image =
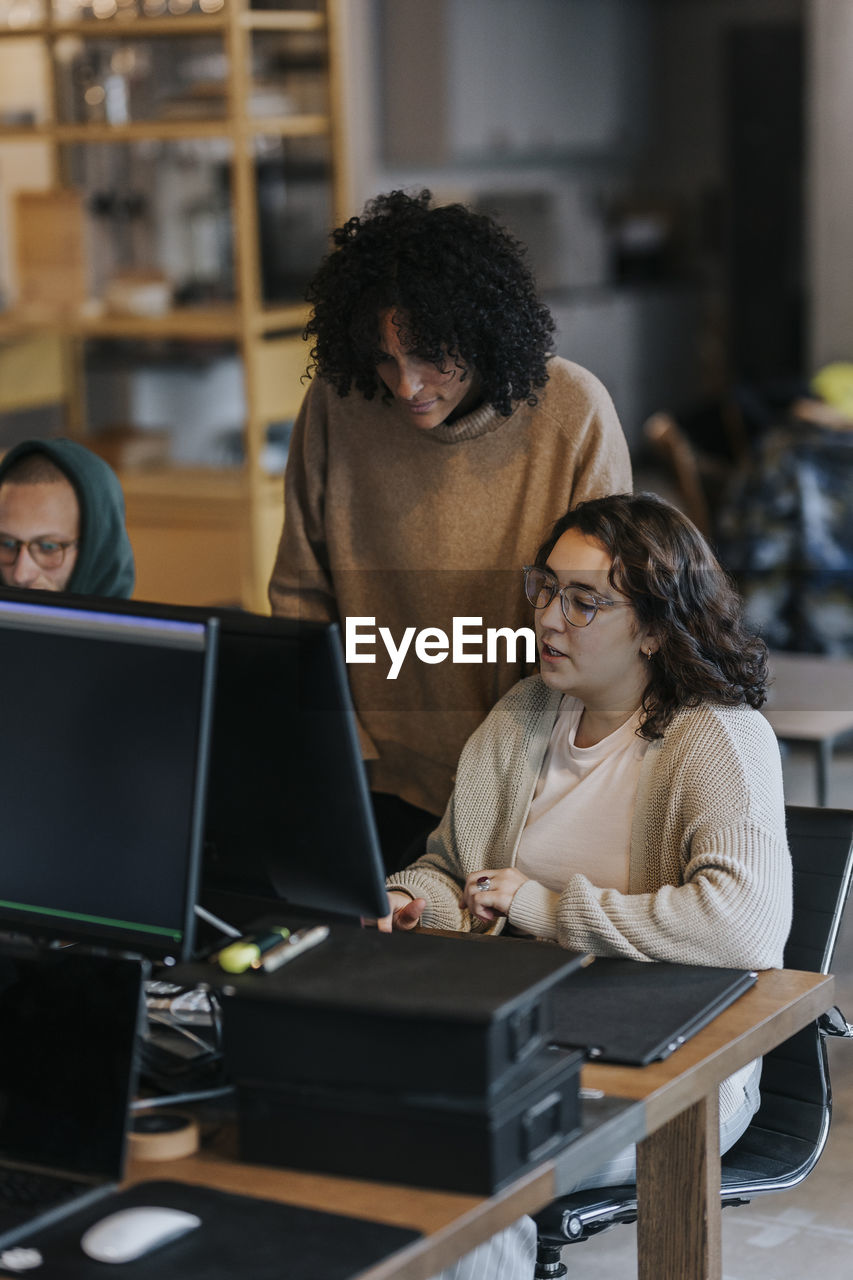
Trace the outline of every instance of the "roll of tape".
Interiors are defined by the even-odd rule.
[[[129,1135],[130,1151],[136,1159],[153,1161],[178,1159],[196,1153],[199,1145],[199,1130],[197,1122],[193,1118],[174,1112],[151,1111],[134,1115]]]

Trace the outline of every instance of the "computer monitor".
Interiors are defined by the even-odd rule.
[[[216,893],[244,894],[342,916],[382,916],[388,911],[383,864],[360,749],[337,625],[267,618],[249,614],[219,614],[219,654],[202,881],[202,901]]]
[[[270,618],[236,609],[62,596],[62,607],[85,611],[105,611],[175,623],[218,624],[213,723],[200,901],[230,922],[242,923],[258,908],[288,906],[348,917],[375,917],[387,912],[383,864],[352,705],[338,624]],[[56,595],[3,588],[0,601],[57,604]]]
[[[0,654],[3,754],[0,766],[0,812],[3,852],[0,862],[0,931],[52,938],[77,938],[166,961],[190,958],[193,947],[215,665],[216,621],[154,618],[133,611],[75,606],[70,599],[48,603],[41,592],[37,600],[0,599]]]

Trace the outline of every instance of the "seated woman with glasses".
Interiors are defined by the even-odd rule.
[[[580,503],[557,521],[525,575],[525,591],[533,608],[541,673],[520,682],[500,701],[464,747],[450,803],[422,858],[388,880],[391,914],[379,923],[384,930],[429,926],[497,933],[504,928],[594,955],[750,969],[780,966],[791,917],[791,870],[786,838],[780,754],[771,726],[757,710],[765,701],[765,644],[744,628],[738,598],[701,535],[683,515],[652,495],[618,495]],[[733,1145],[757,1109],[759,1062],[723,1082],[720,1095],[721,1149]],[[586,1185],[611,1185],[634,1179],[634,1151],[631,1147]],[[523,1247],[533,1257],[535,1234],[530,1223]],[[532,1275],[530,1271],[494,1268],[494,1275]]]
[[[0,460],[0,586],[68,592],[117,598],[130,596],[134,585],[134,557],[125,527],[124,499],[119,479],[105,461],[79,443],[67,439],[29,440],[17,445]]]

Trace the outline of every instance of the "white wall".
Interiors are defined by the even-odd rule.
[[[347,30],[344,73],[345,115],[350,142],[347,182],[352,212],[359,212],[368,198],[390,189],[430,187],[438,201],[482,202],[483,211],[496,214],[530,244],[528,230],[539,234],[552,262],[541,287],[551,289],[599,286],[607,279],[607,248],[601,200],[622,178],[625,155],[638,153],[647,126],[647,0],[428,0],[342,0]],[[515,195],[542,203],[542,224],[514,225]],[[385,154],[384,139],[390,131],[391,149],[414,158],[393,161]]]

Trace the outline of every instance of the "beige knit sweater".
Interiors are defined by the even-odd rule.
[[[572,874],[557,906],[558,941],[569,949],[601,955],[738,968],[780,967],[791,918],[791,867],[786,838],[780,756],[774,735],[766,719],[752,708],[705,704],[678,712],[662,739],[650,744],[642,764],[631,836],[629,893],[595,887],[585,875]],[[437,831],[428,839],[426,855],[388,882],[428,901],[423,924],[464,930],[485,928],[460,907],[460,889],[471,872],[512,865],[561,699],[536,675],[521,682],[505,696],[466,745],[460,761],[454,793]],[[535,935],[540,886],[529,880],[515,893],[509,922]],[[566,832],[566,841],[583,840],[583,832]]]
[[[466,740],[501,695],[529,670],[520,660],[495,662],[426,664],[411,651],[395,681],[386,679],[391,664],[377,629],[387,627],[398,644],[406,627],[436,627],[451,635],[453,617],[482,618],[482,629],[532,626],[531,611],[523,599],[521,565],[531,559],[551,523],[579,500],[632,489],[629,455],[610,397],[595,377],[578,366],[556,357],[548,363],[549,379],[535,407],[519,403],[507,419],[486,405],[451,424],[423,432],[401,422],[394,406],[353,393],[343,399],[321,378],[311,383],[294,429],[285,479],[285,522],[269,592],[274,614],[320,619],[375,618],[375,664],[351,664],[348,673],[373,789],[393,793],[440,816],[447,802],[458,757]]]

